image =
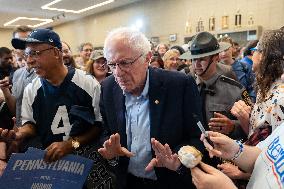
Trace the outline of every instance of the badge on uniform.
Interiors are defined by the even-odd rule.
[[[247,91],[245,90],[244,90],[241,95],[243,99],[243,100],[247,106],[251,106],[252,108],[253,104],[249,95]]]

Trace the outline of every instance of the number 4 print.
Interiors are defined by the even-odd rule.
[[[63,135],[63,140],[67,140],[69,138],[69,134],[71,129],[71,126],[69,120],[68,113],[66,107],[67,106],[59,106],[56,114],[51,125],[51,129],[54,135],[55,134],[60,134],[64,133],[65,135],[64,137]],[[63,127],[59,127],[59,124],[62,119]]]

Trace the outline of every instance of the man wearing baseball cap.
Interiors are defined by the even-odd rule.
[[[72,68],[68,68],[63,64],[62,46],[59,35],[50,29],[35,29],[25,39],[13,38],[12,43],[13,47],[17,49],[23,49],[27,61],[35,71],[39,77],[35,78],[25,89],[22,104],[22,126],[15,130],[6,130],[0,129],[0,134],[8,139],[14,139],[14,143],[18,144],[22,141],[30,137],[39,136],[44,148],[46,148],[45,161],[50,162],[55,161],[72,152],[79,148],[81,145],[85,145],[98,136],[101,130],[101,117],[98,104],[99,103],[100,87],[99,83],[87,75],[83,71]],[[88,118],[83,116],[88,114]]]
[[[245,137],[245,135],[243,131],[236,120],[231,120],[235,118],[231,115],[230,110],[234,103],[235,102],[241,99],[247,94],[244,88],[240,83],[217,72],[216,65],[219,60],[218,53],[219,53],[227,49],[231,46],[229,43],[222,42],[218,43],[217,39],[210,33],[206,32],[201,32],[196,35],[191,44],[190,51],[185,53],[180,56],[181,59],[191,59],[194,72],[196,76],[196,81],[199,88],[200,93],[203,103],[203,117],[205,121],[208,125],[211,130],[223,133],[232,137],[238,139]],[[244,99],[247,101],[250,99]]]

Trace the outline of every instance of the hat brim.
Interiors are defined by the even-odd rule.
[[[31,38],[23,38],[25,39],[17,38],[13,38],[11,42],[13,47],[16,49],[24,50],[26,48],[26,44],[29,43],[42,43],[44,42]]]
[[[223,42],[219,42],[219,49],[217,49],[217,50],[206,53],[199,54],[197,55],[192,55],[190,51],[182,54],[179,58],[182,59],[188,60],[200,58],[212,55],[217,54],[225,50],[226,50],[231,47],[231,44],[229,43]]]

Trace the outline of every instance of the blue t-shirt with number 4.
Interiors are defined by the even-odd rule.
[[[96,122],[101,122],[101,117],[99,108],[100,88],[100,83],[90,75],[87,75],[84,71],[76,69],[70,68],[63,82],[58,86],[53,86],[46,80],[42,78],[37,78],[25,88],[22,104],[22,124],[30,123],[35,126],[37,134],[41,137],[43,147],[48,147],[51,143],[66,140],[70,137],[72,131],[74,136],[81,134],[88,131],[89,128],[81,124],[86,122],[90,124]]]

